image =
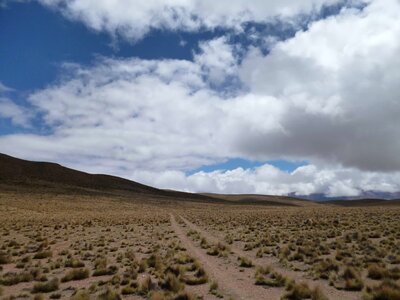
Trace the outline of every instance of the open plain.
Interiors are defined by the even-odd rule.
[[[139,196],[131,198],[125,196],[95,195],[80,193],[57,193],[53,190],[27,193],[22,189],[3,188],[0,194],[0,265],[1,297],[5,299],[56,299],[60,298],[85,299],[302,299],[400,299],[400,208],[395,206],[341,207],[332,205],[298,201],[295,206],[288,206],[278,200],[273,204],[204,203],[195,201],[175,200]]]

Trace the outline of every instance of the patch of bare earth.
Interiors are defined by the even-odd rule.
[[[329,285],[327,281],[321,280],[314,280],[307,277],[305,273],[291,270],[281,265],[278,259],[274,257],[264,257],[260,258],[255,255],[246,251],[244,251],[233,245],[230,245],[231,252],[237,257],[247,257],[257,266],[265,266],[269,265],[273,267],[273,269],[286,277],[293,279],[297,282],[303,282],[307,283],[309,287],[314,288],[318,286],[321,288],[325,296],[332,300],[340,299],[357,300],[362,299],[361,293],[339,290]],[[182,216],[179,216],[189,228],[198,232],[208,240],[214,243],[217,243],[223,240],[223,237],[214,235],[194,224]],[[269,293],[263,296],[267,298],[258,298],[261,299],[280,299],[282,289],[275,289],[268,288]],[[252,284],[254,284],[247,289],[254,289],[255,287],[253,278]],[[249,299],[258,299],[256,298],[246,298]]]
[[[229,259],[216,257],[207,255],[205,251],[196,245],[187,235],[183,227],[178,224],[174,216],[171,213],[171,222],[172,226],[182,243],[191,254],[194,257],[200,261],[202,265],[210,276],[212,281],[214,280],[218,282],[218,285],[223,294],[234,299],[280,299],[283,289],[281,288],[266,288],[254,285],[254,279],[253,270],[240,268],[234,263],[235,260],[231,258]]]

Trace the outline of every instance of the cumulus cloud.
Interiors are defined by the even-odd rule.
[[[239,61],[237,53],[243,49],[223,37],[202,42],[192,61],[178,60],[101,59],[93,66],[65,65],[63,81],[31,94],[28,101],[41,115],[46,125],[52,129],[52,133],[46,136],[20,134],[0,136],[0,151],[28,158],[58,161],[85,171],[109,173],[135,179],[161,187],[196,191],[239,192],[278,194],[296,193],[301,194],[324,193],[330,196],[346,195],[354,196],[366,190],[399,191],[400,151],[399,101],[400,97],[400,56],[400,3],[395,0],[374,0],[362,9],[346,8],[337,15],[313,22],[308,28],[285,41],[275,42],[267,55],[253,48]],[[201,172],[188,176],[184,172],[233,157],[262,160],[283,159],[306,160],[312,163],[289,174],[267,165],[254,169],[240,169],[207,173]],[[69,12],[81,10],[85,1],[73,1],[63,4],[63,9]],[[233,82],[231,93],[226,93],[226,86]],[[111,17],[104,17],[105,22],[109,22]]]
[[[233,170],[219,170],[211,172],[200,172],[190,175],[177,171],[168,171],[155,173],[147,171],[139,171],[135,172],[132,178],[150,184],[155,184],[160,187],[165,188],[171,188],[194,192],[234,193],[243,194],[265,194],[284,195],[293,194],[298,196],[314,194],[324,194],[328,197],[354,197],[362,195],[366,191],[378,191],[392,193],[400,190],[400,171],[393,174],[384,174],[373,172],[363,172],[352,168],[324,167],[313,165],[302,166],[290,173],[285,172],[269,164],[266,164],[257,168],[251,169],[238,168]]]
[[[9,119],[10,119],[13,124],[19,126],[25,127],[29,127],[30,125],[31,114],[23,107],[19,106],[9,99],[8,98],[0,97],[0,118]]]
[[[0,82],[0,118],[6,119],[10,120],[13,124],[17,126],[28,127],[30,126],[30,122],[32,115],[26,108],[17,104],[7,97],[8,94],[14,91],[13,89],[7,86]]]
[[[207,81],[215,85],[222,84],[228,77],[236,76],[237,70],[237,54],[241,51],[240,47],[235,47],[231,45],[226,37],[221,37],[200,43],[200,53],[197,53],[194,58],[195,63],[199,65],[204,71]]]
[[[324,6],[345,2],[341,0],[304,0],[300,1],[282,0],[270,0],[258,1],[238,0],[230,1],[228,6],[225,1],[199,0],[176,0],[128,1],[119,0],[115,1],[103,0],[38,0],[43,4],[60,11],[69,18],[82,21],[89,27],[98,31],[107,31],[113,35],[120,34],[126,38],[136,40],[141,38],[152,29],[195,31],[203,28],[212,29],[219,27],[240,29],[242,24],[246,22],[265,22],[275,18],[289,19],[301,14],[308,14],[319,11]],[[352,0],[346,2],[361,2]]]
[[[400,2],[392,0],[374,1],[362,10],[345,10],[339,15],[315,22],[305,32],[298,32],[294,38],[276,44],[269,55],[264,56],[256,50],[252,51],[244,61],[241,70],[241,77],[253,93],[260,95],[269,95],[280,99],[285,105],[285,112],[280,123],[286,134],[250,133],[237,145],[248,155],[263,157],[264,153],[300,156],[334,162],[366,170],[385,171],[400,170],[400,158],[397,154],[400,150],[400,127],[398,122],[400,89],[398,85],[400,62],[399,56],[400,48]]]
[[[209,63],[200,63],[178,60],[169,60],[153,61],[134,59],[117,60],[113,59],[103,59],[96,67],[86,68],[74,65],[66,65],[71,77],[60,84],[32,94],[28,100],[42,115],[43,121],[54,130],[51,135],[39,137],[23,135],[4,136],[0,138],[2,151],[15,154],[23,157],[51,152],[53,158],[69,157],[69,165],[74,166],[79,165],[81,161],[92,161],[98,158],[113,161],[111,171],[119,175],[124,175],[136,169],[161,170],[169,169],[188,170],[212,163],[235,154],[235,149],[231,148],[232,141],[238,138],[242,131],[257,127],[266,130],[276,130],[276,123],[281,107],[276,98],[268,97],[255,97],[251,94],[239,95],[233,98],[227,98],[211,88],[203,67]],[[98,164],[92,163],[96,169],[87,168],[92,171],[97,171]],[[47,150],[37,151],[38,145]],[[203,50],[200,55],[209,56]],[[24,143],[25,147],[15,147]]]

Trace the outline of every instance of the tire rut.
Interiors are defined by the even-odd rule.
[[[177,222],[174,215],[170,213],[171,225],[177,235],[185,247],[202,265],[211,279],[218,281],[219,290],[226,296],[241,300],[258,299],[279,299],[282,293],[282,289],[272,288],[267,289],[263,287],[255,285],[253,276],[249,276],[249,272],[239,272],[238,267],[226,261],[221,263],[222,258],[219,258],[207,255],[204,250],[200,248],[186,235],[184,230]],[[251,270],[251,275],[253,274],[253,270]]]
[[[248,253],[230,244],[231,251],[238,256],[246,257],[251,259],[256,266],[262,266],[271,265],[275,271],[279,272],[283,275],[300,282],[306,282],[310,287],[314,287],[319,286],[323,290],[325,294],[328,298],[333,300],[337,299],[356,300],[362,299],[359,293],[355,292],[351,292],[339,290],[329,285],[327,282],[319,280],[315,281],[311,279],[304,277],[304,273],[288,269],[282,266],[277,258],[269,257],[258,258],[253,256],[249,257]],[[200,234],[210,241],[214,243],[220,242],[221,239],[206,231],[201,228],[180,215],[180,217],[190,229],[198,231]]]

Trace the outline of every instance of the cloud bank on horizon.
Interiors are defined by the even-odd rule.
[[[191,59],[154,59],[99,57],[92,65],[64,62],[60,79],[28,94],[25,106],[12,102],[12,89],[0,84],[0,118],[7,118],[16,127],[35,127],[33,120],[38,119],[48,132],[10,133],[0,135],[0,152],[31,159],[56,161],[85,171],[115,174],[159,187],[201,192],[287,194],[306,195],[320,193],[330,196],[358,196],[364,191],[400,192],[400,64],[400,2],[396,0],[343,1],[335,0],[270,1],[231,1],[229,6],[217,1],[176,0],[139,2],[135,1],[39,0],[42,4],[74,22],[81,22],[93,30],[136,43],[155,30],[197,32],[224,28],[225,34],[200,42]],[[189,172],[236,157],[264,162],[278,159],[309,162],[290,173],[266,163],[254,168]],[[296,32],[290,37],[281,39],[254,28],[245,32],[248,39],[258,41],[247,46],[233,37],[244,32],[246,24],[268,24],[278,22]],[[324,16],[320,11],[329,6],[340,7],[335,14]]]

